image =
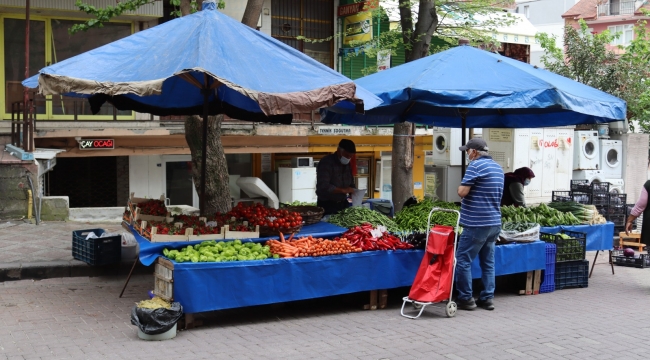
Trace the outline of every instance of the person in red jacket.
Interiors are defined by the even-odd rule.
[[[528,167],[521,167],[512,172],[504,174],[504,189],[501,202],[501,206],[512,205],[516,207],[525,207],[526,205],[524,194],[524,186],[530,185],[530,182],[535,176],[534,172]]]

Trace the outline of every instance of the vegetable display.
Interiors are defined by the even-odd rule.
[[[600,214],[594,205],[590,205],[582,204],[574,202],[550,202],[548,206],[559,211],[566,213],[571,213],[579,220],[584,224],[602,224],[606,223],[606,219]]]
[[[375,229],[371,224],[367,223],[350,229],[343,234],[342,237],[347,239],[354,246],[358,246],[365,251],[374,250],[387,250],[410,249],[414,246],[406,242],[402,242],[399,238],[386,232],[381,226]]]
[[[405,236],[403,241],[404,241],[412,245],[414,248],[419,249],[424,249],[426,245],[427,239],[427,234],[422,232],[415,232]]]
[[[441,201],[433,201],[427,197],[416,204],[402,208],[396,215],[394,220],[401,230],[406,232],[411,231],[427,232],[427,223],[429,214],[433,207],[456,210],[460,210],[459,206],[453,203]],[[431,217],[431,225],[435,224],[439,225],[456,226],[457,222],[457,214],[446,212],[434,212]]]
[[[382,225],[386,227],[389,232],[394,233],[399,231],[399,227],[393,220],[378,212],[364,207],[349,207],[331,216],[328,222],[342,227],[349,228],[362,225],[365,223],[369,223],[375,226]]]
[[[317,206],[317,203],[313,202],[304,202],[296,200],[296,201],[291,202],[287,203],[281,203],[280,205],[281,207],[298,206]]]
[[[537,223],[543,226],[572,225],[578,225],[582,222],[571,213],[564,213],[554,209],[543,203],[535,207],[523,207],[505,206],[501,207],[502,222],[519,223]]]
[[[156,200],[152,199],[137,204],[137,207],[139,207],[142,214],[156,216],[167,216],[167,209],[164,202],[161,200]]]
[[[275,231],[285,232],[302,225],[303,219],[299,213],[285,210],[268,208],[259,203],[251,206],[246,206],[242,203],[240,203],[226,214],[216,213],[214,220],[220,225],[226,223],[233,217],[239,221],[247,221],[250,226],[254,227],[258,225],[261,227],[267,227]]]
[[[271,254],[270,247],[251,242],[243,243],[239,240],[225,242],[207,241],[194,245],[189,245],[179,250],[163,248],[163,255],[179,263],[186,262],[219,262],[234,261],[257,260],[263,260],[270,257],[279,258],[279,256]]]
[[[336,255],[362,251],[361,247],[353,246],[345,237],[330,240],[319,238],[314,238],[310,236],[292,240],[293,234],[289,239],[285,241],[284,236],[280,233],[280,240],[270,240],[265,243],[269,247],[272,254],[283,258]]]
[[[511,231],[521,233],[525,232],[534,228],[538,225],[537,223],[521,222],[523,223],[505,222],[503,223],[502,224],[502,230],[505,231]]]

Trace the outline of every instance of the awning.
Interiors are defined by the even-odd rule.
[[[537,34],[537,30],[533,24],[526,18],[524,14],[516,13],[511,13],[509,14],[515,17],[515,23],[509,26],[501,28],[497,28],[496,31],[492,31],[492,38],[503,43],[507,43],[524,44],[529,45],[535,43],[535,35]]]

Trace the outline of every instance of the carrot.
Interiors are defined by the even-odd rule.
[[[284,235],[280,232],[279,231],[279,236],[281,240],[282,243],[286,242],[285,241]]]
[[[286,241],[291,241],[293,238],[295,234],[296,233],[292,233],[288,240]]]

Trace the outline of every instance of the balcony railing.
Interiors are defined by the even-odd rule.
[[[636,9],[636,1],[611,1],[610,3],[598,5],[598,16],[606,16],[629,15],[633,15]]]
[[[16,147],[21,149],[29,153],[34,151],[34,103],[30,100],[27,104],[27,111],[25,111],[24,102],[16,102],[11,104],[12,113],[11,114],[11,144]]]

